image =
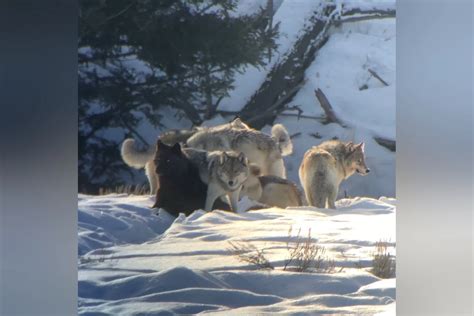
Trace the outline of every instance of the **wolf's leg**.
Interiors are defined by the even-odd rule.
[[[209,183],[207,191],[205,206],[205,211],[210,212],[208,211],[212,211],[215,200],[223,194],[222,190],[214,184],[210,183]]]
[[[312,185],[314,180],[314,175],[306,175],[306,177],[302,177],[301,179],[302,185],[306,198],[307,202],[309,206],[316,206],[316,196],[317,194],[316,189],[314,185]]]
[[[304,189],[307,201],[309,206],[316,206],[316,201],[314,197],[315,193],[314,191],[313,193],[311,186],[307,186],[309,187],[305,187]]]
[[[336,187],[331,187],[328,191],[328,204],[329,208],[334,209],[336,209],[335,203],[337,196],[338,192],[338,188]]]
[[[149,181],[150,190],[150,194],[156,194],[159,185],[158,176],[156,173],[156,168],[155,164],[153,160],[152,160],[148,162],[147,163],[145,167],[145,172]]]
[[[242,187],[241,187],[235,191],[228,193],[228,196],[230,203],[231,208],[233,212],[237,212],[237,205],[239,200],[240,192]]]
[[[327,195],[322,192],[318,192],[316,195],[315,204],[316,207],[321,208],[325,208],[326,206]]]

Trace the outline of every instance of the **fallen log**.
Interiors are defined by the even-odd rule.
[[[388,149],[393,152],[396,152],[396,141],[394,140],[387,139],[380,137],[374,137],[374,140],[380,145]]]
[[[346,127],[347,127],[336,115],[332,107],[324,93],[319,88],[315,90],[315,94],[321,106],[325,113],[326,119],[326,124],[331,123],[336,123],[340,125],[345,128]]]

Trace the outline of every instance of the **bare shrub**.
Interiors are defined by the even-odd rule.
[[[274,268],[270,261],[265,257],[263,249],[259,249],[252,244],[248,242],[234,242],[228,241],[230,246],[228,249],[239,261],[248,263],[254,265],[260,269],[269,269],[273,270]]]
[[[298,230],[296,236],[292,236],[292,227],[290,227],[286,244],[288,255],[283,267],[283,271],[306,272],[331,273],[342,272],[344,267],[337,269],[335,260],[329,258],[326,254],[326,248],[317,244],[317,241],[312,238],[310,228],[306,237],[301,236],[301,229]],[[229,242],[230,247],[228,249],[231,254],[236,257],[239,261],[251,264],[261,269],[275,269],[273,264],[265,257],[264,250],[258,248],[249,242]],[[344,254],[341,255],[345,258]]]
[[[375,245],[375,252],[371,255],[373,256],[371,272],[375,275],[381,278],[391,278],[395,276],[396,265],[395,264],[395,258],[388,252],[389,241],[379,240]]]
[[[308,272],[331,273],[335,272],[336,265],[335,261],[326,256],[326,248],[317,244],[317,241],[312,238],[311,233],[311,229],[308,230],[308,234],[306,238],[301,236],[301,229],[299,229],[295,237],[292,237],[292,227],[289,228],[288,235],[287,248],[289,255],[285,262],[283,270],[290,270],[300,272]],[[294,241],[291,239],[297,239]],[[343,269],[342,267],[339,272]]]
[[[102,263],[106,261],[109,261],[113,263],[116,263],[117,259],[116,260],[115,256],[111,255],[111,251],[105,248],[99,249],[101,248],[99,248],[88,254],[90,255],[86,256],[80,256],[78,262],[79,264],[96,263]]]

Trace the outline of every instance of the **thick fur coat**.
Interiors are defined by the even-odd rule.
[[[158,140],[154,161],[154,165],[156,165],[156,173],[158,177],[160,185],[156,193],[156,200],[153,208],[162,208],[176,216],[180,213],[190,214],[197,209],[204,209],[207,195],[207,185],[200,179],[199,170],[182,151],[179,143],[172,146],[166,145]],[[218,199],[213,207],[221,209],[230,210],[229,206]]]
[[[335,209],[335,203],[338,193],[340,183],[356,172],[362,175],[366,175],[370,170],[365,164],[364,147],[364,142],[356,145],[351,142],[345,143],[340,141],[332,140],[313,147],[306,152],[299,169],[299,175],[301,183],[305,192],[306,198],[309,205],[321,208],[329,207]]]

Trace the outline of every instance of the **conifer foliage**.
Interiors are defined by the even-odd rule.
[[[135,130],[142,120],[147,120],[155,127],[161,126],[160,108],[167,106],[179,110],[180,114],[196,125],[213,116],[220,101],[232,88],[234,75],[246,65],[263,66],[267,60],[269,50],[274,50],[277,27],[270,27],[267,11],[263,9],[251,15],[238,15],[235,11],[237,0],[81,0],[79,16],[78,59],[79,106],[79,188],[81,192],[97,192],[100,187],[113,187],[121,184],[119,173],[130,169],[121,162],[119,147],[121,139],[113,141],[105,135],[115,128],[123,129],[125,136],[131,136],[143,141]]]

